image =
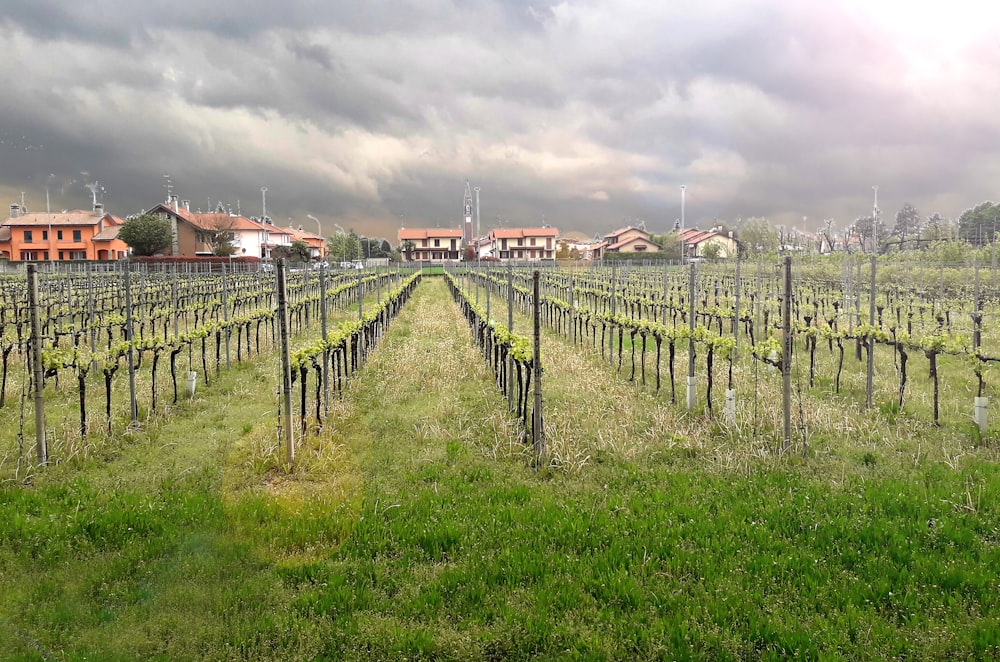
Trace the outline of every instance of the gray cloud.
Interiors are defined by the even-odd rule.
[[[705,0],[694,5],[626,0],[527,1],[453,0],[263,3],[121,2],[0,2],[7,57],[0,64],[0,194],[13,198],[24,190],[35,209],[43,203],[46,182],[61,208],[88,205],[84,179],[101,179],[109,209],[125,215],[161,200],[165,172],[197,209],[220,200],[258,214],[261,186],[268,186],[268,209],[280,220],[311,214],[374,234],[391,234],[398,225],[458,223],[465,179],[482,187],[483,225],[548,222],[591,234],[641,217],[652,228],[667,228],[679,214],[679,185],[687,185],[687,213],[694,223],[759,214],[778,222],[817,225],[826,217],[845,225],[870,208],[871,186],[877,183],[887,215],[906,202],[951,216],[995,193],[1000,160],[993,151],[1000,129],[993,107],[1000,53],[987,39],[998,14],[974,15],[979,29],[966,40],[956,29],[921,34],[920,9],[887,20],[854,0],[815,6],[777,0]]]

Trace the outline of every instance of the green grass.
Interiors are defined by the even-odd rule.
[[[309,659],[716,659],[841,658],[974,659],[1000,656],[1000,615],[996,587],[1000,527],[995,506],[1000,480],[993,451],[911,423],[892,407],[860,414],[855,438],[828,431],[807,457],[775,455],[624,381],[604,364],[547,335],[546,425],[552,431],[550,464],[535,472],[506,409],[440,279],[427,279],[335,409],[337,424],[304,442],[297,467],[284,467],[273,455],[273,364],[263,362],[232,371],[158,427],[156,442],[136,437],[109,455],[39,471],[30,486],[6,483],[0,490],[0,657]]]

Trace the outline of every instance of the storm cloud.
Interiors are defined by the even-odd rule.
[[[44,208],[46,186],[54,208],[86,207],[91,193],[83,185],[100,180],[107,209],[121,216],[150,207],[164,198],[167,173],[176,193],[200,209],[221,202],[248,215],[261,213],[261,187],[267,187],[267,210],[278,222],[307,223],[306,214],[372,235],[394,236],[399,225],[457,225],[466,180],[481,188],[482,226],[550,224],[591,234],[643,219],[651,230],[666,230],[680,214],[680,186],[685,184],[688,225],[754,216],[813,230],[827,217],[842,228],[872,208],[872,185],[879,185],[879,205],[889,217],[905,203],[952,218],[979,201],[997,197],[1000,53],[993,39],[1000,11],[960,0],[940,9],[886,1],[814,3],[768,0],[651,3],[646,0],[499,1],[477,0],[254,2],[43,2],[0,2],[0,29],[6,57],[0,59],[0,194],[15,202],[23,190],[30,209]]]

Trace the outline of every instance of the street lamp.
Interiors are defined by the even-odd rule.
[[[686,185],[680,185],[681,197],[681,224],[680,229],[683,231],[685,228],[685,195]]]
[[[48,224],[49,260],[54,262],[55,256],[55,243],[53,239],[52,217],[50,207],[50,195],[49,188],[51,180],[55,175],[50,173],[46,181],[46,213],[48,217]]]
[[[317,234],[322,241],[323,236],[321,226],[319,219],[311,214],[307,214],[306,216],[317,223]],[[318,256],[321,260],[324,256],[323,255],[322,242],[321,240],[321,246],[318,252]]]
[[[877,203],[878,197],[878,185],[873,185],[874,194],[873,217],[873,225],[872,229],[873,239],[873,254],[877,253],[878,247],[878,227],[877,223],[878,217],[878,207]]]

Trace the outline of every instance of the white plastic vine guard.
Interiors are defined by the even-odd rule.
[[[735,389],[727,389],[725,393],[724,418],[727,425],[735,425],[736,421],[736,393]]]
[[[981,433],[986,433],[988,429],[988,415],[989,397],[974,397],[974,404],[973,419],[977,424]]]
[[[188,371],[186,379],[186,392],[189,397],[194,397],[196,389],[197,372],[192,371]]]

